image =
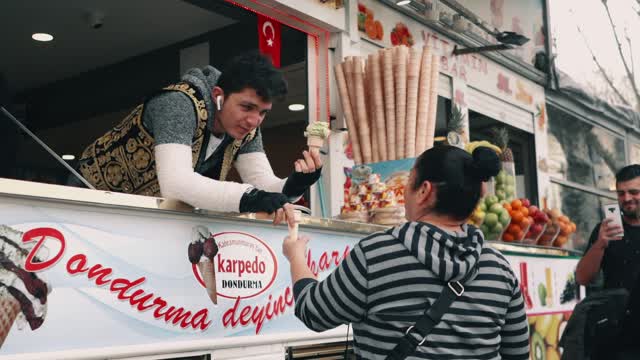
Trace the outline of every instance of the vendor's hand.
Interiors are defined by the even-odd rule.
[[[281,193],[273,193],[255,189],[252,190],[244,194],[240,200],[239,211],[242,213],[251,212],[249,213],[264,212],[271,214],[275,212],[279,209],[282,209],[284,205],[288,203],[288,197]]]
[[[305,236],[298,236],[298,240],[294,240],[287,236],[283,242],[283,253],[286,258],[291,262],[297,258],[304,258],[306,250],[307,245],[310,239],[309,237]]]
[[[295,226],[295,220],[294,207],[291,203],[286,203],[283,207],[277,210],[274,217],[273,224],[277,225],[286,220],[289,227]]]
[[[612,223],[612,219],[605,219],[602,223],[600,227],[596,244],[602,248],[606,248],[610,241],[614,241],[621,240],[622,238],[623,229],[620,225]]]
[[[322,161],[319,154],[312,153],[308,151],[303,151],[303,155],[304,159],[297,160],[294,164],[295,171],[292,175],[288,177],[283,188],[283,193],[290,197],[298,197],[303,195],[305,191],[319,179],[321,175],[322,165]]]
[[[306,150],[303,153],[303,159],[298,159],[294,164],[295,171],[298,173],[310,174],[314,173],[322,168],[322,161],[319,153],[312,153]]]

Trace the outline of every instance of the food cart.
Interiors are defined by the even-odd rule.
[[[27,317],[21,304],[8,302],[0,358],[33,359],[174,358],[209,355],[215,359],[261,359],[304,358],[305,354],[342,354],[350,336],[347,326],[322,333],[309,332],[294,316],[291,283],[286,260],[281,253],[281,243],[288,230],[251,217],[207,212],[160,199],[0,179],[1,249],[20,263],[2,282],[26,304]],[[549,177],[545,74],[532,65],[531,58],[547,46],[538,33],[545,20],[542,5],[519,8],[509,5],[482,16],[496,23],[515,18],[533,42],[506,55],[497,53],[453,55],[454,50],[487,44],[487,37],[452,8],[434,1],[415,1],[421,5],[408,9],[390,1],[328,2],[311,0],[251,1],[228,2],[308,33],[309,121],[331,121],[332,133],[321,184],[311,189],[312,216],[302,217],[300,232],[310,235],[308,263],[320,278],[326,276],[360,238],[389,226],[338,219],[345,204],[345,185],[357,169],[347,127],[333,68],[348,56],[365,56],[396,45],[429,48],[439,65],[433,83],[436,143],[455,116],[462,143],[493,140],[487,130],[497,124],[510,127],[516,160],[513,175],[513,200],[526,198],[541,208],[558,207]],[[520,281],[530,322],[532,359],[557,359],[557,341],[575,304],[583,295],[572,276],[580,254],[571,250],[571,241],[561,247],[552,245],[561,230],[558,226],[552,240],[540,247],[537,241],[503,241],[506,228],[488,243],[506,255]],[[205,276],[198,263],[190,262],[189,244],[215,237],[217,250],[211,257],[214,273]],[[416,154],[366,164],[381,182],[410,167]],[[32,275],[35,295],[25,286],[25,271]],[[532,23],[524,25],[522,11],[533,11]],[[471,0],[463,3],[480,14],[488,9],[474,9]],[[214,294],[204,285],[208,281],[216,284]]]

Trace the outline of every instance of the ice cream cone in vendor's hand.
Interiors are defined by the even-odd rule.
[[[308,125],[304,134],[307,139],[307,143],[310,152],[318,154],[320,150],[324,145],[325,140],[329,137],[330,133],[329,124],[328,122],[315,121]]]
[[[301,220],[302,215],[300,210],[294,210],[294,225],[290,225],[289,228],[289,237],[293,240],[297,240],[298,236],[298,231],[299,225],[298,225]]]
[[[6,293],[4,294],[0,294],[0,348],[1,348],[12,327],[17,316],[21,310],[20,304],[11,294]]]

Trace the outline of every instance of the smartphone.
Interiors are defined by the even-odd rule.
[[[623,228],[622,218],[621,211],[619,206],[620,205],[616,203],[614,204],[603,205],[603,209],[604,215],[606,219],[611,219],[611,224],[616,224]],[[621,231],[621,236],[623,236],[625,231]]]

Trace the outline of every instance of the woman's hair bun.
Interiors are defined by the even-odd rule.
[[[472,161],[468,169],[472,178],[482,181],[487,181],[498,174],[501,169],[501,165],[500,160],[496,152],[490,148],[481,146],[474,150],[472,156]]]

